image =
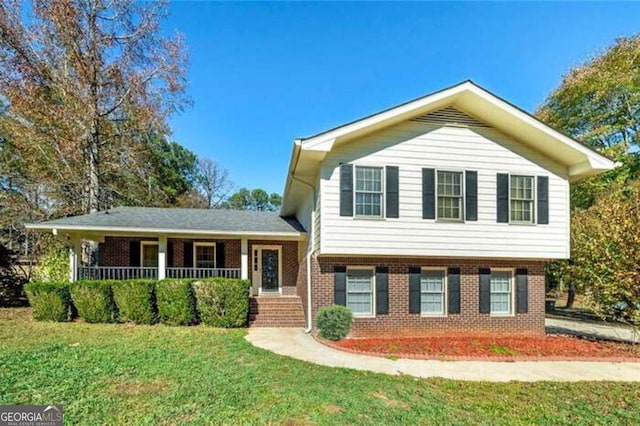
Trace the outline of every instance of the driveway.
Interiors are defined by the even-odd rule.
[[[545,323],[547,333],[556,334],[565,334],[585,337],[627,342],[632,342],[640,343],[640,336],[634,333],[632,328],[624,325],[605,323],[599,323],[566,319],[552,318],[546,318]]]
[[[524,361],[510,362],[488,361],[447,361],[400,359],[392,359],[349,353],[330,348],[316,341],[302,329],[290,328],[249,328],[246,339],[254,345],[281,355],[325,366],[350,368],[394,375],[409,375],[422,378],[438,377],[447,379],[496,382],[517,381],[533,382],[538,381],[640,381],[640,362],[544,361]]]

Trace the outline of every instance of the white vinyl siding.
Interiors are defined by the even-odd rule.
[[[321,169],[320,190],[322,205],[320,254],[415,256],[551,259],[569,257],[569,184],[566,178],[566,168],[549,161],[547,157],[523,146],[512,138],[492,129],[432,125],[427,123],[405,122],[336,147],[326,156]],[[339,163],[354,163],[399,166],[399,218],[392,220],[357,220],[339,215]],[[424,220],[422,216],[422,170],[426,167],[441,170],[477,170],[477,221],[466,222],[446,221],[436,222]],[[497,173],[532,176],[549,176],[549,224],[542,226],[513,226],[496,221]]]
[[[355,187],[355,215],[359,217],[382,217],[383,207],[383,175],[381,167],[355,166],[355,177],[354,181]]]
[[[462,220],[463,216],[463,195],[462,172],[441,171],[437,171],[437,219],[442,220]]]
[[[509,315],[513,314],[513,276],[512,271],[491,271],[490,286],[490,313],[493,315]]]
[[[373,316],[374,292],[374,280],[373,269],[347,268],[346,291],[346,305],[353,313],[357,317],[362,317]]]
[[[534,198],[534,177],[530,176],[510,175],[510,222],[519,223],[534,223],[534,209],[535,205]]]
[[[445,308],[446,301],[445,293],[446,291],[446,275],[444,270],[423,270],[421,276],[421,314],[426,315],[445,315],[446,306]]]

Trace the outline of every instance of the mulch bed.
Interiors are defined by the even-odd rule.
[[[389,357],[421,359],[459,360],[472,360],[481,359],[514,361],[519,360],[575,360],[598,361],[640,361],[640,345],[636,345],[616,342],[588,340],[570,336],[548,335],[537,337],[460,337],[454,336],[402,338],[361,338],[347,339],[337,342],[322,342],[332,347],[350,352]]]

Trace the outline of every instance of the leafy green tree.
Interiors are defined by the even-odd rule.
[[[223,208],[242,210],[267,211],[276,211],[280,208],[281,202],[281,196],[276,193],[268,194],[265,190],[258,188],[251,190],[245,188],[241,188],[227,199],[222,205]]]
[[[625,186],[618,186],[606,194],[602,194],[590,209],[575,214],[571,230],[572,260],[568,273],[581,291],[585,293],[585,298],[594,311],[604,317],[612,317],[630,323],[636,327],[640,326],[640,231],[640,182],[636,181]]]
[[[65,246],[61,241],[57,240],[50,244],[45,254],[40,258],[38,263],[34,270],[32,278],[34,281],[57,282],[67,281],[69,277],[69,260],[67,250]]]
[[[178,199],[192,190],[197,177],[198,162],[197,155],[176,142],[172,142],[161,136],[157,136],[149,141],[149,145],[151,156],[151,163],[153,166],[153,175],[155,179],[155,183],[152,187],[159,187],[164,195],[164,203],[170,205],[174,205],[178,204]]]

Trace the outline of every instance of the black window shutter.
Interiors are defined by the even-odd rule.
[[[129,267],[141,267],[141,245],[140,241],[129,241]]]
[[[448,289],[448,313],[453,314],[460,314],[460,268],[449,268],[447,273],[448,273],[447,279]]]
[[[423,215],[423,219],[435,219],[435,170],[428,168],[423,168],[422,171]]]
[[[497,223],[508,223],[509,219],[509,175],[507,174],[497,173]]]
[[[465,219],[468,221],[477,221],[477,171],[465,171]]]
[[[193,248],[193,242],[191,241],[184,241],[183,262],[183,266],[186,267],[194,267]]]
[[[523,268],[516,270],[517,302],[517,313],[528,313],[528,273],[527,269]]]
[[[491,273],[489,268],[479,268],[479,309],[480,313],[490,313],[490,281]]]
[[[376,289],[376,314],[388,314],[388,267],[376,267],[375,273],[376,273],[375,281]]]
[[[346,306],[346,266],[334,266],[334,303],[337,305]]]
[[[538,176],[537,179],[537,221],[538,224],[549,224],[549,206],[548,183],[548,177],[544,176]]]
[[[225,246],[224,242],[217,242],[216,245],[216,257],[215,262],[216,260],[215,267],[218,268],[225,268]]]
[[[340,216],[353,216],[353,165],[349,164],[342,164],[340,167]]]
[[[421,285],[420,281],[421,277],[421,267],[409,267],[409,313],[421,313]]]
[[[391,218],[399,218],[399,168],[396,166],[386,166],[386,217]]]
[[[167,267],[174,267],[174,242],[172,241],[168,241],[167,244],[167,258],[166,263],[167,261]]]

